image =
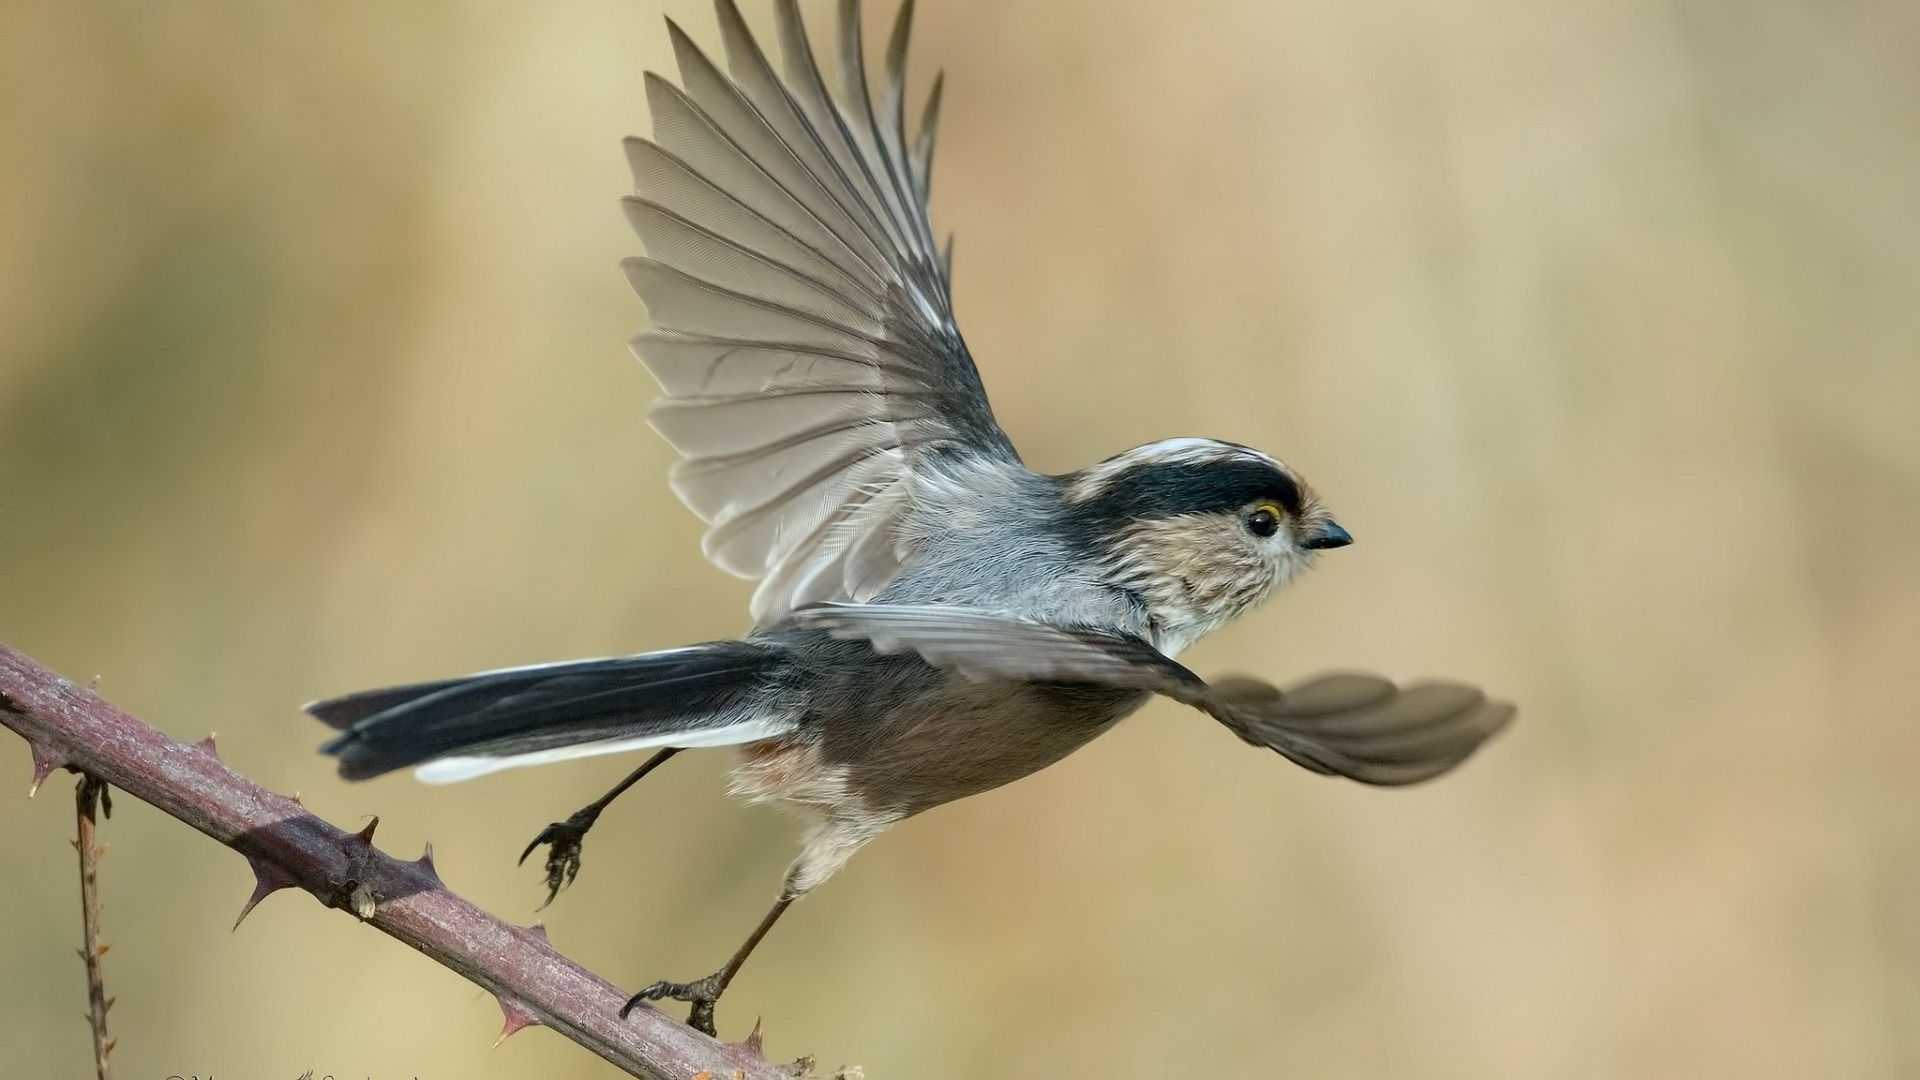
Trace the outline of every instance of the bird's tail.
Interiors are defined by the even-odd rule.
[[[499,670],[443,681],[365,691],[307,705],[307,711],[342,733],[321,748],[340,759],[339,774],[356,781],[417,764],[420,780],[446,783],[516,766],[650,747],[699,747],[746,743],[790,730],[793,719],[763,692],[786,660],[778,647],[728,640],[640,655]]]

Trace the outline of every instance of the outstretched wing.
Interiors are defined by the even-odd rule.
[[[1376,676],[1344,673],[1321,676],[1282,691],[1258,680],[1237,676],[1209,683],[1137,638],[1092,629],[1059,627],[991,612],[936,606],[821,604],[795,612],[799,622],[843,638],[866,639],[881,653],[915,652],[930,663],[976,677],[1090,683],[1154,691],[1210,714],[1248,743],[1273,749],[1305,768],[1377,785],[1405,785],[1435,777],[1457,766],[1513,718],[1513,705],[1488,700],[1479,689],[1452,683],[1429,683],[1403,688]]]
[[[652,423],[682,455],[670,478],[675,491],[710,527],[703,546],[714,563],[740,576],[762,578],[751,611],[763,625],[810,601],[871,598],[911,555],[903,540],[916,508],[916,481],[941,468],[1021,468],[993,413],[952,317],[946,259],[934,244],[926,202],[940,83],[935,81],[918,134],[909,144],[904,118],[904,63],[913,2],[902,5],[889,42],[880,109],[869,99],[857,0],[840,3],[838,34],[839,99],[826,89],[794,0],[775,3],[785,77],[776,74],[731,0],[716,0],[729,71],[724,74],[669,20],[682,86],[646,76],[654,139],[626,142],[638,194],[623,202],[649,254],[623,264],[654,325],[634,346],[667,393],[652,412]]]

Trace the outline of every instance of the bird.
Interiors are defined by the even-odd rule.
[[[1247,676],[1204,681],[1176,658],[1353,538],[1297,469],[1248,445],[1191,436],[1150,442],[1064,475],[1029,470],[1000,426],[952,312],[952,243],[935,244],[928,198],[944,76],[936,76],[911,134],[906,119],[906,59],[914,2],[900,4],[872,88],[858,0],[841,0],[825,70],[795,0],[774,0],[779,68],[731,0],[715,2],[725,69],[668,19],[679,81],[646,73],[653,137],[624,140],[635,189],[621,204],[646,253],[621,264],[651,321],[632,348],[663,389],[649,421],[681,457],[669,472],[672,491],[707,524],[702,550],[721,569],[755,581],[746,636],[633,655],[528,666],[351,694],[306,706],[339,733],[322,747],[351,781],[413,766],[423,782],[451,782],[516,767],[650,748],[656,753],[600,800],[542,830],[520,859],[547,845],[548,903],[578,875],[582,840],[607,804],[673,755],[693,748],[738,747],[731,788],[742,800],[797,809],[808,823],[770,911],[722,967],[701,979],[647,985],[621,1011],[668,999],[689,1003],[688,1023],[712,1036],[717,1001],[782,912],[836,873],[859,848],[905,818],[1041,771],[1163,695],[1311,771],[1375,785],[1408,785],[1450,771],[1513,719],[1515,707],[1459,682],[1396,683],[1375,675],[1336,671],[1283,689]]]

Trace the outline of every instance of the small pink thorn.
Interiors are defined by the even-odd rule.
[[[206,737],[193,744],[196,748],[204,751],[218,761],[219,755],[215,741],[215,734],[210,732]]]
[[[276,864],[257,857],[249,857],[249,864],[256,875],[256,886],[232,926],[235,931],[257,905],[268,896],[281,889],[298,885],[297,880],[287,871]]]
[[[300,794],[296,789],[289,797],[295,806],[300,806],[304,808],[304,804],[301,799]]]
[[[412,862],[413,865],[419,868],[438,885],[444,887],[444,883],[439,876],[434,862],[432,845],[429,841],[425,846],[422,856]]]
[[[370,818],[367,824],[358,832],[349,838],[348,844],[351,844],[356,841],[362,845],[370,847],[372,839],[380,819],[377,815]]]
[[[550,939],[543,922],[537,921],[530,926],[524,929],[543,943],[548,943]]]
[[[33,797],[47,778],[55,771],[71,764],[71,759],[56,749],[37,743],[29,743],[32,756],[33,774],[28,797]]]
[[[496,1000],[500,1006],[504,1019],[503,1027],[493,1046],[497,1047],[508,1038],[526,1028],[540,1025],[540,1021],[536,1019],[521,1005],[513,999],[505,996],[497,996]]]
[[[756,1017],[755,1025],[747,1037],[739,1044],[742,1049],[764,1060],[763,1042],[761,1026],[762,1018]]]

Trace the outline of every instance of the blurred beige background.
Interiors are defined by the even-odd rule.
[[[1221,1],[1191,4],[926,0],[914,50],[919,82],[948,69],[935,219],[957,233],[957,309],[1005,425],[1033,465],[1062,471],[1158,436],[1204,433],[1269,447],[1309,474],[1360,539],[1283,597],[1188,655],[1197,667],[1293,678],[1332,665],[1480,680],[1523,704],[1520,724],[1459,773],[1429,787],[1383,793],[1310,776],[1175,707],[1157,705],[1052,771],[894,830],[781,925],[720,1010],[731,1038],[765,1015],[771,1051],[864,1065],[873,1080],[1001,1077],[1896,1078],[1920,1073],[1920,90],[1920,7],[1897,0]],[[16,2],[7,4],[0,406],[0,636],[182,739],[215,731],[230,763],[348,828],[377,812],[383,846],[409,858],[431,839],[447,881],[501,916],[528,922],[543,892],[518,850],[633,764],[610,759],[429,790],[402,776],[351,787],[333,778],[301,701],[349,689],[515,663],[655,648],[742,632],[747,588],[699,559],[696,522],[665,489],[666,450],[641,419],[654,387],[622,345],[644,318],[614,267],[638,248],[620,219],[621,135],[645,131],[641,72],[670,63],[659,4]],[[500,1017],[483,993],[303,896],[277,896],[229,934],[250,880],[241,859],[128,799],[108,826],[104,881],[119,1077],[607,1077],[612,1071],[546,1031],[490,1048]],[[559,948],[626,987],[710,971],[763,909],[793,848],[793,823],[723,798],[723,751],[676,762],[604,818],[578,885],[543,915]],[[75,1077],[88,1068],[67,781],[27,802],[25,747],[0,736],[0,1056],[9,1075]],[[711,11],[677,0],[666,10],[713,44]]]

